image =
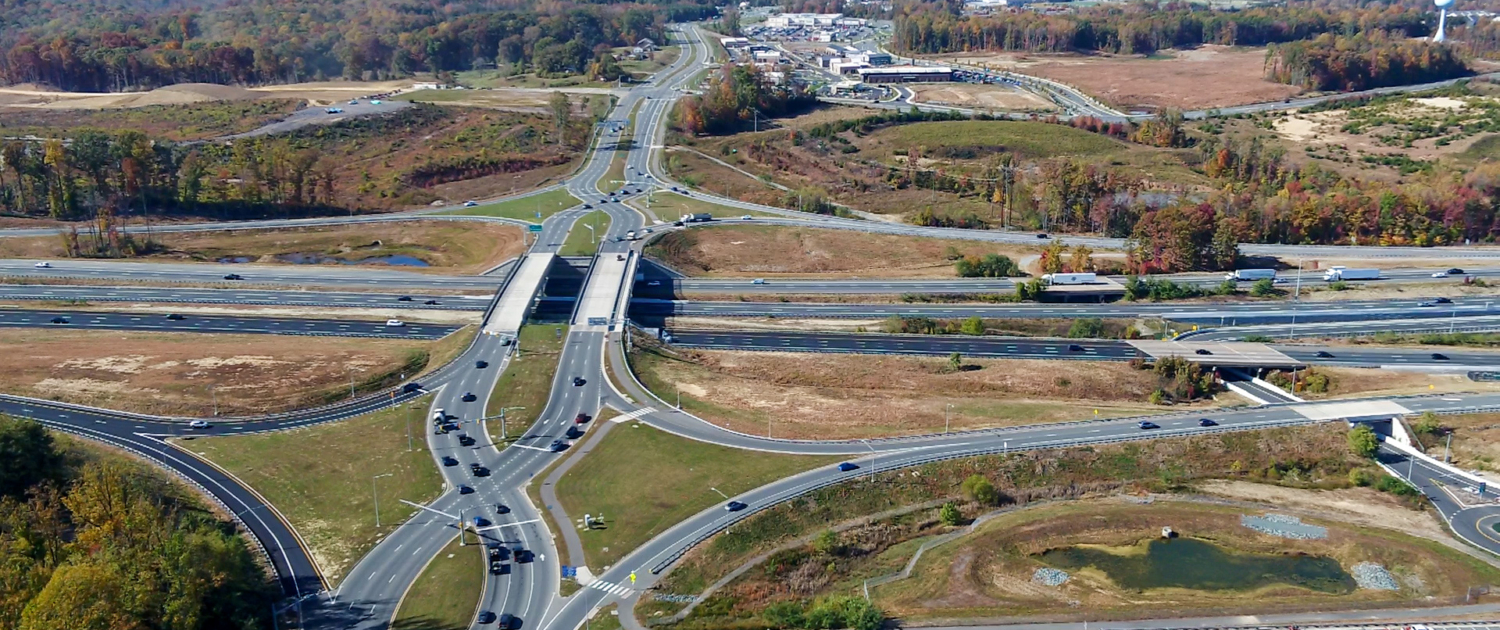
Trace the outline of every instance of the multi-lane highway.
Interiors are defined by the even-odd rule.
[[[216,285],[239,284],[313,285],[389,289],[448,289],[493,291],[502,279],[494,276],[449,276],[371,267],[353,268],[349,266],[167,263],[81,260],[75,259],[48,261],[51,267],[37,268],[34,260],[0,259],[0,276],[28,279],[46,279],[51,281],[90,280],[187,283]]]
[[[278,306],[403,309],[426,310],[485,310],[494,295],[454,295],[375,293],[303,290],[231,289],[213,289],[178,287],[104,286],[35,284],[25,285],[0,284],[0,300],[155,303],[263,305]]]
[[[400,320],[372,321],[257,317],[189,314],[148,314],[55,310],[0,310],[0,328],[36,328],[100,330],[130,330],[134,331],[333,336],[431,340],[440,339],[458,330],[460,326],[406,322]]]

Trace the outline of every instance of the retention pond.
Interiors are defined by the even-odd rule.
[[[1200,590],[1250,590],[1274,584],[1285,584],[1327,593],[1349,593],[1357,587],[1353,578],[1334,558],[1297,554],[1257,554],[1232,552],[1205,541],[1187,538],[1149,540],[1134,546],[1113,548],[1077,546],[1048,550],[1039,556],[1043,563],[1062,569],[1075,570],[1090,567],[1100,570],[1118,586],[1129,589],[1182,588]]]

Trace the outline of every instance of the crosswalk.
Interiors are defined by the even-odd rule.
[[[609,594],[621,597],[625,597],[633,593],[636,590],[626,586],[602,580],[596,580],[588,584],[588,588],[599,590]]]
[[[620,423],[634,420],[648,414],[653,413],[657,410],[653,407],[648,407],[640,409],[612,418],[612,422],[616,423]]]

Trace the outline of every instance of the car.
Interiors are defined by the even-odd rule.
[[[405,384],[402,389],[402,393],[411,393],[420,391],[422,388],[420,383],[415,382],[411,382]]]
[[[461,398],[462,402],[472,402],[476,400],[477,396],[471,392],[465,392]]]
[[[509,337],[502,337],[501,342],[501,346],[510,346],[513,340]]]
[[[509,507],[503,504],[496,503],[494,507],[496,514],[500,515],[509,514],[511,511]]]
[[[58,316],[50,319],[50,323],[55,324],[65,324],[69,323],[69,319],[65,317]]]
[[[434,299],[429,299],[424,302],[425,305],[439,305],[438,301]]]
[[[205,429],[211,427],[211,424],[204,420],[193,420],[189,422],[189,427],[193,429]]]
[[[1140,421],[1138,424],[1138,428],[1144,430],[1156,429],[1160,427],[1156,423],[1148,421]]]
[[[859,466],[850,462],[843,462],[838,465],[838,470],[841,472],[846,472],[855,470],[859,468]]]
[[[1449,359],[1447,356],[1441,353],[1431,353],[1430,357],[1432,360],[1445,361]]]
[[[1210,355],[1213,353],[1208,350],[1203,348],[1195,349],[1195,354],[1200,355]]]
[[[1327,351],[1321,350],[1315,353],[1316,358],[1333,358],[1336,356],[1331,353]]]
[[[360,102],[356,99],[352,99],[347,103],[350,105],[358,105],[359,103]]]
[[[1046,233],[1038,233],[1035,238],[1042,239],[1046,239],[1051,237]]]
[[[569,439],[576,439],[582,436],[583,434],[582,430],[576,425],[571,425],[566,429],[564,438]]]
[[[166,315],[166,319],[171,320],[183,320],[184,316],[180,314],[174,313]]]
[[[581,386],[585,384],[586,380],[580,377],[574,377],[572,380],[572,384],[575,386]]]
[[[744,215],[740,218],[743,220],[751,220],[753,219],[752,215]]]
[[[725,504],[726,511],[735,512],[740,511],[748,507],[747,504],[737,501],[732,500]]]
[[[478,616],[477,619],[479,623],[492,623],[496,621],[496,616],[493,612],[487,611],[481,611]]]
[[[766,284],[766,283],[765,279],[761,278],[757,278],[752,281],[753,286],[754,285],[762,285]]]
[[[450,456],[445,456],[442,458],[442,462],[445,467],[450,467],[458,465],[458,461],[454,458]]]
[[[662,284],[661,281],[657,280],[651,280],[647,282],[647,286],[659,286]]]
[[[403,327],[405,326],[404,322],[398,319],[388,319],[385,323],[385,327]]]
[[[397,298],[397,301],[406,302],[414,301],[412,297],[403,295]]]
[[[1083,352],[1084,348],[1078,344],[1069,344],[1068,351],[1073,352]]]
[[[50,262],[44,261],[39,261],[34,264],[34,268],[51,268]]]
[[[492,561],[502,560],[501,552],[502,548],[498,543],[488,543],[486,546],[487,558]]]
[[[1449,274],[1445,271],[1439,271],[1431,274],[1431,278],[1446,278]]]
[[[1453,303],[1451,299],[1446,297],[1438,297],[1433,300],[1434,303],[1439,304],[1451,304]]]
[[[481,516],[473,516],[473,522],[476,528],[481,527],[485,527],[491,525],[491,521],[488,519]]]
[[[584,424],[591,420],[591,416],[585,413],[578,413],[574,420],[574,424]]]
[[[1198,420],[1199,427],[1208,427],[1217,426],[1217,422],[1211,419],[1207,418],[1202,418]]]
[[[464,202],[463,206],[466,207],[475,207],[479,204],[478,203],[472,200],[471,200]]]
[[[230,273],[232,274],[227,274],[223,276],[223,280],[241,280],[244,278],[238,274]]]
[[[483,369],[488,367],[488,362],[483,360],[475,360],[475,369]]]
[[[1460,268],[1450,268],[1445,272],[1451,275],[1462,275],[1466,272]]]
[[[1290,281],[1286,278],[1282,277],[1277,277],[1273,279],[1273,284],[1286,284]]]
[[[472,474],[478,477],[486,477],[490,475],[490,471],[487,467],[476,465],[470,468]]]
[[[1436,303],[1432,301],[1421,301],[1416,304],[1417,307],[1432,307],[1436,306]]]
[[[592,209],[592,207],[590,204],[584,203],[586,204],[582,204],[582,208],[585,209]]]
[[[519,620],[512,614],[507,613],[502,615],[501,615],[497,623],[497,627],[506,630],[511,630],[519,626]]]
[[[473,437],[466,434],[460,434],[458,437],[461,446],[472,446],[475,444],[475,440]]]
[[[466,485],[459,485],[459,493],[462,495],[471,494],[476,491],[471,487]]]
[[[500,575],[504,573],[506,566],[503,562],[495,561],[491,561],[489,564],[489,573],[493,575]]]
[[[560,439],[556,439],[550,444],[549,449],[553,452],[560,452],[566,449],[567,445],[565,441]]]

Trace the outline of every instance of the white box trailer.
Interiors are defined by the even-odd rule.
[[[1358,280],[1374,280],[1380,278],[1380,270],[1372,268],[1349,268],[1342,266],[1335,266],[1326,271],[1324,275],[1324,280],[1328,282]]]
[[[1275,269],[1241,269],[1229,272],[1225,277],[1225,280],[1246,281],[1256,281],[1264,279],[1274,279],[1276,275]]]
[[[1067,273],[1043,274],[1042,279],[1047,285],[1078,285],[1093,284],[1097,283],[1097,277],[1095,273],[1090,272],[1088,273]]]

